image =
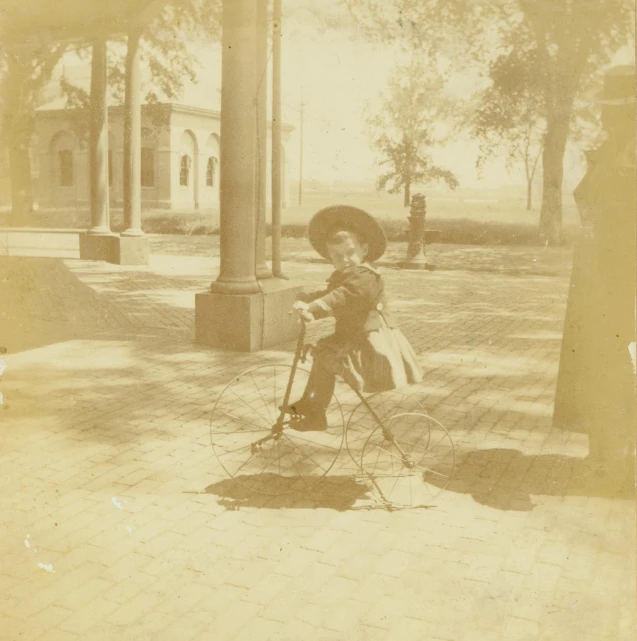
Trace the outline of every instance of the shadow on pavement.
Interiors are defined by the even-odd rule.
[[[601,468],[588,458],[577,458],[551,454],[543,455],[526,455],[514,449],[486,449],[469,452],[461,459],[455,474],[445,491],[471,495],[476,502],[499,510],[530,511],[534,508],[533,495],[596,497],[601,498],[635,500],[634,469],[620,464],[611,468]]]
[[[92,332],[106,326],[103,317],[103,305],[99,306],[98,297],[90,287],[72,275],[62,259],[48,258],[3,257],[0,261],[0,280],[2,291],[2,304],[0,308],[0,335],[10,354],[36,349],[44,346],[90,336]]]
[[[242,507],[251,507],[273,509],[291,508],[302,509],[324,508],[339,511],[346,511],[353,508],[357,501],[368,497],[368,488],[349,476],[330,476],[324,478],[309,488],[301,477],[280,477],[272,474],[272,489],[279,493],[272,495],[258,492],[248,487],[253,477],[247,476],[219,481],[205,488],[204,492],[221,497],[219,503],[229,509],[238,509]]]

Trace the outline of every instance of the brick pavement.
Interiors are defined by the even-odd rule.
[[[272,498],[243,494],[220,473],[209,444],[208,412],[225,381],[251,364],[289,359],[292,345],[253,356],[199,347],[192,343],[193,293],[208,286],[214,259],[154,255],[151,268],[124,268],[72,260],[10,258],[2,260],[2,341],[10,348],[2,388],[11,409],[1,414],[0,468],[3,484],[0,526],[0,638],[10,640],[99,639],[340,641],[565,639],[627,641],[634,638],[635,562],[634,501],[617,495],[587,475],[585,437],[551,430],[550,422],[566,293],[569,253],[563,253],[559,276],[494,274],[459,270],[421,274],[387,270],[387,284],[402,326],[418,351],[427,374],[424,385],[432,413],[452,431],[461,461],[454,481],[432,509],[398,512],[369,509],[364,487],[339,467],[324,488],[309,496]],[[328,269],[319,264],[290,264],[286,268],[305,283],[325,277]],[[325,332],[329,323],[321,323],[313,332]]]

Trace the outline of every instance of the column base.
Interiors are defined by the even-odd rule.
[[[422,270],[433,271],[437,268],[435,265],[425,262],[415,262],[410,261],[406,262],[402,262],[398,264],[400,269],[414,270]]]
[[[258,265],[256,269],[256,278],[259,280],[263,280],[272,278],[273,276],[271,269],[265,264],[263,265]]]
[[[113,263],[121,265],[149,265],[149,242],[147,236],[131,235],[122,235],[114,239],[113,256]]]
[[[85,260],[105,261],[110,263],[114,262],[115,242],[118,237],[112,233],[95,234],[87,232],[79,235],[80,247],[80,259]]]
[[[298,335],[299,327],[296,317],[288,313],[301,287],[284,280],[273,278],[261,282],[262,292],[251,294],[239,294],[208,292],[195,294],[195,341],[200,344],[243,352],[252,352],[271,347],[292,339]]]

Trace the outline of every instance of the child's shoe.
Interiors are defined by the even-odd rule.
[[[291,415],[295,415],[302,416],[316,412],[316,405],[310,400],[305,397],[301,397],[300,399],[294,402],[288,404],[285,409],[285,412]],[[283,409],[280,406],[279,409]]]
[[[328,427],[327,419],[325,413],[311,413],[306,415],[294,415],[295,418],[290,422],[290,428],[300,432],[315,431],[325,431]]]
[[[317,404],[311,393],[309,397],[303,396],[297,401],[291,403],[286,406],[285,412],[290,415],[292,419],[289,424],[292,429],[303,432],[308,431],[325,431],[328,427],[325,410]]]

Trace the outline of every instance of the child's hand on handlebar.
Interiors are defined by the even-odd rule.
[[[315,320],[313,315],[309,310],[309,306],[307,303],[300,301],[296,301],[292,307],[292,312],[296,313],[300,317],[307,322],[311,322]]]

